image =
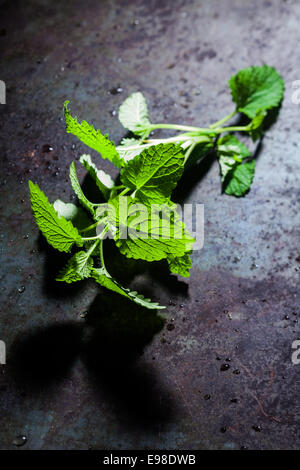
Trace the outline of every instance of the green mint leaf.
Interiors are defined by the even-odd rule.
[[[82,280],[89,277],[90,275],[93,264],[93,260],[90,255],[90,254],[84,251],[80,251],[71,257],[67,264],[61,271],[55,280],[70,283]]]
[[[114,229],[113,235],[117,246],[122,254],[129,258],[140,259],[148,261],[157,261],[171,256],[180,257],[191,250],[194,240],[185,228],[184,224],[180,220],[176,210],[176,206],[171,207],[167,204],[152,206],[151,208],[141,204],[139,200],[124,196],[109,200],[107,215],[108,222]]]
[[[66,126],[66,131],[74,135],[80,139],[83,143],[87,145],[101,154],[102,158],[110,160],[115,166],[120,167],[122,166],[122,161],[115,147],[114,143],[109,140],[107,136],[101,134],[100,130],[96,130],[93,126],[89,124],[85,121],[79,123],[76,117],[72,117],[68,108],[69,101],[65,101],[64,106],[64,111]]]
[[[65,203],[59,199],[54,202],[53,206],[57,213],[59,217],[63,217],[67,220],[70,220],[75,227],[79,230],[81,230],[93,224],[93,222],[82,208],[75,205],[71,203]]]
[[[87,199],[82,190],[78,180],[75,163],[73,161],[70,166],[70,168],[69,175],[72,187],[80,203],[94,216],[94,212],[95,213],[93,204]]]
[[[190,275],[189,271],[192,266],[192,262],[189,254],[187,252],[186,254],[180,257],[168,256],[167,260],[169,265],[169,268],[172,273],[180,275],[184,277],[189,277]]]
[[[47,240],[49,244],[60,251],[69,252],[75,242],[79,247],[83,245],[82,239],[77,230],[70,221],[65,220],[63,217],[59,217],[53,206],[49,203],[48,199],[38,186],[31,181],[29,182],[31,205],[36,222],[39,228]]]
[[[106,200],[109,199],[111,191],[114,186],[114,182],[109,174],[106,173],[102,170],[98,170],[96,166],[91,159],[90,155],[85,154],[80,157],[80,161],[89,173]]]
[[[232,171],[227,179],[228,183],[225,182],[225,193],[229,195],[233,195],[239,197],[243,196],[250,188],[251,184],[253,180],[255,169],[255,160],[251,160],[251,161],[243,163],[238,164]]]
[[[142,142],[142,141],[137,139],[131,138],[123,138],[121,142],[120,146],[118,146],[118,152],[123,161],[123,166],[124,166],[137,155],[138,155],[142,152],[143,148],[139,148],[139,147]],[[128,147],[135,147],[134,149],[126,148]]]
[[[134,291],[130,291],[130,289],[125,288],[119,284],[116,280],[109,275],[106,270],[102,268],[98,269],[93,267],[91,274],[94,279],[102,286],[126,297],[130,300],[146,308],[151,309],[163,309],[166,307],[161,306],[157,303],[150,300],[151,299],[144,298],[144,296]]]
[[[243,159],[251,156],[250,150],[240,141],[234,136],[228,134],[218,140],[217,145],[218,154],[221,173],[222,182],[224,182],[229,172],[231,172]]]
[[[188,158],[185,164],[185,169],[187,169],[194,165],[195,163],[205,157],[213,148],[213,142],[200,142],[195,148]]]
[[[140,141],[141,143],[142,141],[141,139],[133,138],[132,137],[128,138],[124,137],[125,138],[122,138],[120,145],[123,146],[134,146],[139,145]]]
[[[165,202],[165,199],[170,197],[171,194],[182,174],[184,169],[184,156],[180,147],[172,144],[158,144],[160,145],[150,147],[137,156],[126,165],[121,171],[121,180],[124,185],[136,192],[136,196],[142,203],[149,204],[157,204]]]
[[[230,79],[229,86],[231,90],[233,101],[236,103],[237,111],[244,113],[252,120],[261,111],[266,111],[279,105],[283,97],[284,89],[284,82],[282,78],[278,73],[275,68],[265,65],[263,66],[256,66],[248,67],[240,71]]]
[[[253,141],[255,141],[259,139],[263,136],[264,132],[263,125],[264,118],[266,117],[267,113],[267,111],[260,111],[253,119],[250,125],[250,128],[249,133]]]
[[[119,109],[118,117],[123,127],[131,131],[137,135],[144,135],[147,130],[151,125],[148,116],[148,110],[146,100],[141,92],[137,92],[130,95],[122,104]]]

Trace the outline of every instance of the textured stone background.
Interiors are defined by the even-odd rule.
[[[7,85],[7,105],[0,105],[1,145],[1,297],[0,338],[7,343],[7,364],[0,375],[0,448],[10,449],[18,435],[26,435],[27,443],[20,449],[240,449],[298,449],[300,444],[300,417],[299,388],[300,366],[291,364],[292,342],[299,337],[299,157],[300,107],[292,103],[292,82],[300,78],[300,57],[299,40],[300,4],[296,1],[225,0],[221,1],[78,1],[60,2],[30,1],[1,2],[0,50],[1,56],[0,77]],[[178,200],[205,204],[205,248],[193,255],[193,267],[189,281],[168,276],[164,265],[128,264],[111,250],[111,264],[120,278],[168,306],[163,319],[154,313],[141,311],[112,297],[88,282],[72,286],[60,286],[53,279],[64,259],[46,246],[32,219],[28,196],[27,179],[36,180],[53,202],[58,197],[70,202],[72,192],[67,179],[69,164],[88,149],[64,131],[62,116],[63,100],[70,99],[72,112],[108,132],[116,142],[125,134],[114,113],[127,94],[140,89],[147,97],[153,120],[206,126],[233,110],[226,82],[241,67],[265,63],[275,66],[286,80],[286,94],[278,121],[264,139],[258,156],[256,176],[250,193],[240,200],[221,194],[219,170],[214,158],[192,170],[183,180],[177,192]],[[112,96],[107,91],[120,85],[124,92]],[[109,162],[98,160],[104,170],[113,171]],[[229,359],[230,368],[223,373],[219,367]],[[43,152],[44,145],[53,146],[53,152]],[[84,169],[78,175],[84,180]]]

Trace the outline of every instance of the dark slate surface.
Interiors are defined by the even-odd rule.
[[[1,141],[1,301],[0,338],[7,343],[7,363],[0,376],[0,448],[13,449],[16,436],[25,435],[28,442],[20,449],[238,449],[242,446],[252,449],[298,449],[300,444],[299,366],[291,363],[292,342],[300,337],[299,320],[299,106],[292,103],[292,81],[299,79],[300,4],[296,1],[132,1],[84,1],[56,2],[32,1],[1,2],[1,59],[0,78],[7,84],[7,105],[0,105]],[[169,306],[164,314],[165,322],[154,312],[140,311],[102,292],[92,283],[70,286],[57,285],[53,279],[63,260],[47,247],[33,222],[28,199],[27,179],[37,181],[52,201],[59,197],[70,202],[72,193],[67,178],[69,163],[88,150],[63,130],[62,103],[70,98],[73,112],[109,132],[116,142],[125,134],[113,112],[129,93],[140,89],[146,95],[154,120],[206,126],[233,110],[227,86],[227,79],[241,67],[264,63],[276,66],[286,81],[286,93],[279,119],[263,141],[257,162],[257,170],[252,190],[245,198],[237,199],[221,195],[218,164],[212,160],[195,168],[184,180],[178,191],[178,199],[205,204],[205,247],[193,255],[193,267],[189,281],[169,277],[161,264],[146,269],[130,264],[125,274],[125,261],[115,261],[114,250],[110,256],[115,270],[133,286]],[[107,91],[120,85],[124,92],[114,95]],[[102,168],[113,172],[109,162],[101,162]],[[45,145],[53,146],[54,152],[42,152]],[[228,371],[219,369],[230,358]],[[79,170],[80,179],[84,180],[85,170]],[[79,316],[87,310],[87,318]]]

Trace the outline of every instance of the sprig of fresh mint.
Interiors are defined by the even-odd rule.
[[[155,124],[150,121],[146,100],[140,92],[132,93],[119,108],[119,120],[126,129],[132,132],[132,137],[124,138],[117,147],[110,139],[85,121],[79,122],[76,117],[72,117],[66,100],[64,107],[66,129],[121,170],[120,177],[121,184],[116,185],[110,175],[97,167],[89,155],[82,155],[80,161],[93,179],[103,198],[103,203],[94,203],[87,198],[81,187],[74,161],[70,167],[70,178],[72,187],[82,208],[56,199],[53,206],[37,185],[29,181],[32,210],[38,226],[50,245],[59,250],[73,253],[67,264],[57,276],[57,281],[72,283],[91,277],[103,287],[119,294],[149,309],[165,308],[122,285],[109,274],[104,258],[104,241],[107,236],[113,239],[121,254],[125,257],[150,261],[166,260],[172,273],[187,277],[192,266],[191,255],[194,241],[176,210],[176,206],[171,200],[172,193],[184,171],[215,149],[219,163],[223,189],[226,194],[238,197],[245,195],[250,188],[255,173],[255,160],[250,151],[233,133],[249,134],[253,141],[263,136],[269,112],[280,106],[284,91],[284,81],[274,68],[266,65],[259,67],[249,67],[240,71],[230,79],[229,84],[235,108],[229,115],[214,123],[208,128],[204,128],[175,124]],[[149,137],[154,129],[168,129],[182,132],[170,138],[154,139]],[[250,121],[244,125],[223,126],[238,113],[242,113]],[[76,245],[81,251],[73,251]]]

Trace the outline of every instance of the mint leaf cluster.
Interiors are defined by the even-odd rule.
[[[91,277],[103,287],[124,296],[130,300],[149,309],[165,308],[120,284],[109,272],[104,254],[105,238],[113,239],[122,257],[151,261],[166,260],[171,272],[183,276],[189,276],[189,271],[192,266],[191,256],[194,240],[179,216],[172,200],[172,193],[186,168],[205,158],[214,148],[218,158],[223,189],[226,194],[238,197],[245,195],[250,188],[255,172],[255,160],[250,151],[236,136],[235,132],[247,134],[254,141],[262,136],[265,130],[268,114],[279,106],[283,97],[284,87],[283,79],[274,68],[266,65],[260,67],[249,67],[240,71],[228,81],[235,109],[227,116],[206,128],[195,127],[177,124],[156,124],[151,122],[145,98],[140,91],[130,95],[119,108],[119,119],[124,128],[132,132],[132,137],[126,138],[117,146],[104,134],[85,121],[80,122],[71,115],[67,100],[64,105],[64,112],[67,132],[76,136],[84,143],[120,169],[120,184],[116,185],[112,178],[94,163],[88,154],[81,155],[80,162],[91,176],[103,198],[102,204],[88,200],[81,187],[74,161],[70,167],[70,181],[81,207],[57,199],[52,205],[37,185],[29,181],[31,203],[34,216],[38,226],[50,245],[61,252],[70,252],[71,256],[65,267],[57,275],[57,281],[72,283]],[[167,129],[181,131],[178,135],[162,139],[148,138],[154,129]],[[223,125],[238,113],[242,113],[248,121],[245,125]]]
[[[255,161],[250,151],[233,133],[238,132],[249,136],[254,141],[263,136],[268,119],[268,114],[279,106],[282,100],[284,91],[284,83],[282,78],[276,70],[272,67],[265,65],[248,67],[240,71],[229,80],[229,86],[234,104],[234,110],[227,116],[213,124],[208,129],[197,127],[173,124],[152,124],[149,120],[149,115],[145,99],[140,92],[134,93],[126,99],[119,109],[119,119],[124,127],[135,134],[136,139],[124,139],[117,149],[122,158],[127,162],[141,152],[150,145],[171,142],[177,143],[181,148],[184,154],[184,167],[189,167],[207,155],[215,148],[219,162],[223,190],[226,194],[238,197],[244,196],[249,190],[253,180],[255,171]],[[176,136],[168,139],[148,139],[149,134],[156,129],[166,129],[186,131]],[[243,114],[248,123],[242,126],[235,125],[223,127],[225,123],[239,113]]]

